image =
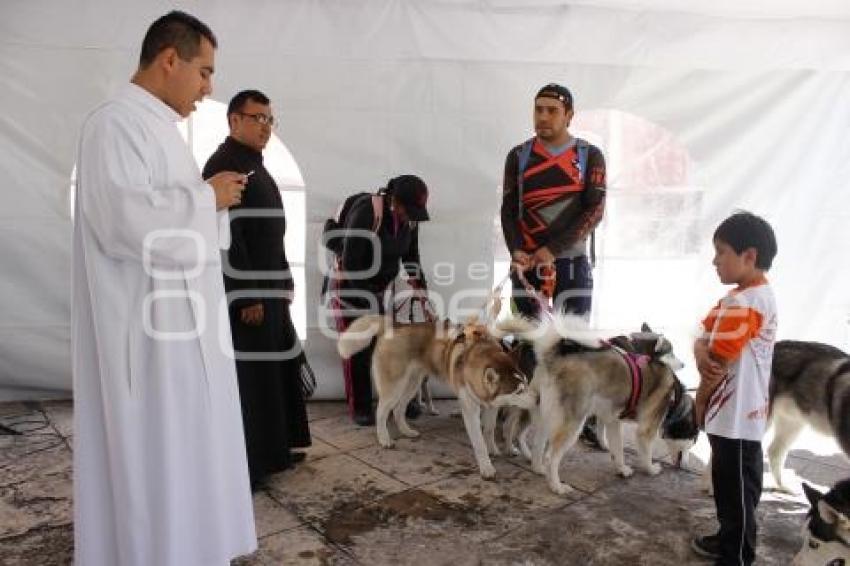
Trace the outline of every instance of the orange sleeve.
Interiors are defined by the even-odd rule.
[[[714,311],[706,320],[714,318],[712,327],[708,330],[711,334],[709,341],[711,353],[728,362],[737,359],[750,339],[758,334],[763,324],[763,315],[750,307],[729,307],[718,311]]]

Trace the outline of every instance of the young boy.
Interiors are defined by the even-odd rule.
[[[723,297],[702,323],[704,332],[694,345],[694,354],[701,379],[697,397],[697,415],[703,417],[712,450],[712,479],[719,529],[715,535],[696,537],[691,547],[700,555],[715,560],[716,565],[750,565],[754,561],[757,530],[755,512],[762,490],[762,455],[761,440],[767,424],[769,382],[777,322],[775,298],[765,276],[777,251],[775,235],[770,225],[760,217],[747,212],[733,214],[719,225],[713,236],[715,251],[713,262],[721,283],[737,287]]]

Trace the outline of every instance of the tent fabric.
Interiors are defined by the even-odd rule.
[[[422,226],[422,252],[433,290],[454,319],[478,308],[505,254],[495,225],[505,152],[531,135],[531,99],[541,85],[555,80],[571,87],[578,107],[573,130],[601,146],[609,163],[609,208],[599,233],[600,261],[596,274],[594,324],[620,331],[646,321],[669,332],[684,359],[695,323],[723,292],[711,268],[711,235],[716,224],[737,207],[751,210],[773,222],[779,241],[779,255],[769,275],[779,300],[780,337],[821,340],[847,349],[850,344],[850,139],[850,6],[841,0],[752,2],[647,0],[519,1],[254,1],[241,4],[211,0],[176,4],[209,24],[219,39],[212,99],[225,103],[243,87],[266,91],[283,121],[278,134],[297,165],[304,185],[304,285],[297,291],[306,308],[306,349],[320,381],[317,397],[339,397],[343,386],[333,343],[320,329],[318,236],[322,222],[353,191],[376,188],[398,173],[417,173],[429,184],[432,221]],[[0,398],[30,398],[69,391],[70,233],[69,194],[79,129],[87,112],[126,82],[136,66],[140,41],[150,22],[173,7],[170,3],[41,0],[0,4],[0,148],[0,170],[4,175],[0,213]]]

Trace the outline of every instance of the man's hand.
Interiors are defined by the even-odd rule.
[[[216,208],[219,210],[240,204],[242,196],[247,180],[247,176],[240,173],[229,171],[222,171],[206,180],[212,186],[216,196]]]
[[[262,324],[264,317],[263,303],[259,303],[249,307],[242,308],[240,312],[240,318],[243,323],[250,326],[258,326]]]
[[[533,267],[532,256],[525,252],[521,250],[515,250],[512,255],[512,262],[516,267],[517,271],[526,271],[532,267]]]
[[[555,263],[555,257],[548,248],[548,247],[544,246],[535,251],[532,257],[532,261],[534,265],[547,265]]]

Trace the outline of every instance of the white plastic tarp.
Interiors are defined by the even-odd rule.
[[[672,335],[681,357],[688,359],[691,333],[699,319],[724,291],[711,268],[711,233],[718,222],[737,207],[768,217],[777,231],[780,251],[770,276],[779,298],[781,337],[822,340],[848,349],[850,309],[850,142],[850,7],[843,1],[797,2],[549,1],[288,1],[143,3],[40,1],[0,3],[0,169],[4,178],[0,216],[0,398],[37,396],[70,390],[69,333],[70,233],[69,195],[78,131],[87,112],[128,80],[136,64],[141,37],[152,20],[176,6],[208,22],[219,38],[213,99],[223,103],[242,88],[258,88],[268,93],[283,124],[277,134],[298,167],[281,181],[294,217],[286,242],[300,270],[299,301],[309,355],[320,381],[319,397],[340,396],[343,383],[332,340],[319,331],[317,309],[320,282],[317,243],[321,224],[352,191],[376,188],[399,173],[419,173],[431,187],[431,222],[422,227],[422,250],[432,289],[457,319],[464,309],[475,310],[503,269],[504,251],[496,219],[505,152],[531,135],[532,96],[541,85],[555,80],[571,87],[577,104],[573,131],[602,146],[609,164],[609,207],[599,237],[593,324],[616,333],[632,329],[644,320]]]

